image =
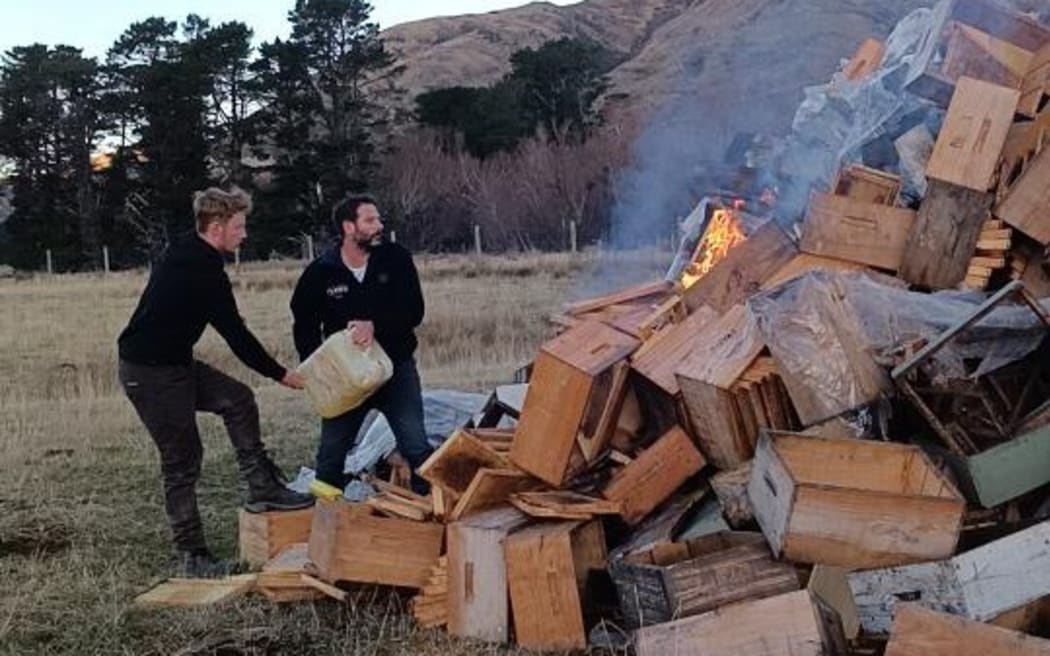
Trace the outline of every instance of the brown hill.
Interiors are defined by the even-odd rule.
[[[407,109],[418,92],[455,85],[481,86],[493,82],[509,69],[508,58],[515,50],[565,36],[588,37],[623,55],[625,61],[611,73],[613,95],[628,107],[649,110],[681,101],[723,127],[717,131],[729,134],[742,129],[776,131],[787,126],[806,85],[825,81],[841,62],[867,36],[885,36],[907,11],[932,3],[928,0],[587,0],[573,5],[557,6],[539,1],[517,8],[483,14],[429,19],[396,26],[382,32],[388,47],[397,53],[405,72],[396,79],[397,91],[388,90],[396,104]]]

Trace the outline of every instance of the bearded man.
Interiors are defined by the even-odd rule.
[[[375,200],[368,195],[353,195],[338,203],[332,211],[333,228],[340,237],[339,243],[307,266],[297,283],[291,302],[295,345],[301,360],[305,360],[329,336],[341,331],[357,346],[364,348],[376,340],[393,362],[393,377],[362,405],[340,416],[322,420],[320,440],[316,458],[316,478],[341,489],[348,482],[344,473],[345,460],[369,411],[375,409],[383,414],[392,428],[399,451],[413,469],[412,488],[425,495],[429,486],[414,472],[432,453],[425,432],[420,379],[414,357],[417,341],[414,331],[424,317],[424,302],[417,271],[410,253],[400,245],[382,242],[383,225]]]

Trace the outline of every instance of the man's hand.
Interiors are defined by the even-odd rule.
[[[305,377],[297,371],[288,368],[284,377],[280,382],[281,385],[293,389],[300,390],[305,387]]]
[[[347,326],[348,335],[353,343],[358,346],[363,348],[368,346],[372,343],[374,335],[374,327],[372,321],[361,321],[355,320],[349,322]]]

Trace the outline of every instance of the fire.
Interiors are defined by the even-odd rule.
[[[687,267],[682,277],[682,283],[685,288],[689,288],[725,258],[731,249],[747,238],[733,209],[726,208],[715,210],[693,256],[691,264]]]

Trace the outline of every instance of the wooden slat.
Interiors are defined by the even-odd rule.
[[[565,309],[568,314],[577,315],[597,310],[610,305],[636,300],[642,298],[661,295],[670,291],[672,287],[671,283],[661,280],[646,283],[608,294],[604,296],[583,300],[567,305]]]
[[[993,198],[990,194],[931,179],[927,195],[921,206],[912,232],[905,247],[899,276],[910,283],[933,289],[952,288],[964,279],[968,265],[976,248],[987,248],[997,246],[998,242],[980,243],[979,234],[987,217]]]
[[[803,252],[850,261],[895,271],[899,268],[907,240],[915,220],[915,211],[866,202],[842,196],[814,193],[811,197],[803,229],[801,248]]]
[[[1020,97],[1018,90],[964,77],[958,80],[945,121],[926,169],[927,176],[982,192],[988,191]]]
[[[1001,628],[926,609],[916,604],[902,604],[897,607],[891,639],[886,650],[886,656],[989,656],[993,655],[1028,656],[1050,656],[1050,641]]]
[[[244,595],[254,587],[256,579],[254,573],[218,579],[195,579],[175,578],[167,580],[135,598],[134,605],[142,607],[201,607],[226,602]]]
[[[509,497],[510,503],[521,511],[533,517],[542,518],[580,520],[589,519],[595,515],[616,515],[622,512],[622,502],[597,498],[570,491],[549,491],[547,492],[518,492]]]
[[[458,501],[449,515],[449,521],[456,521],[477,513],[505,503],[513,493],[535,489],[543,484],[517,469],[491,469],[483,468],[478,470],[471,484]]]

